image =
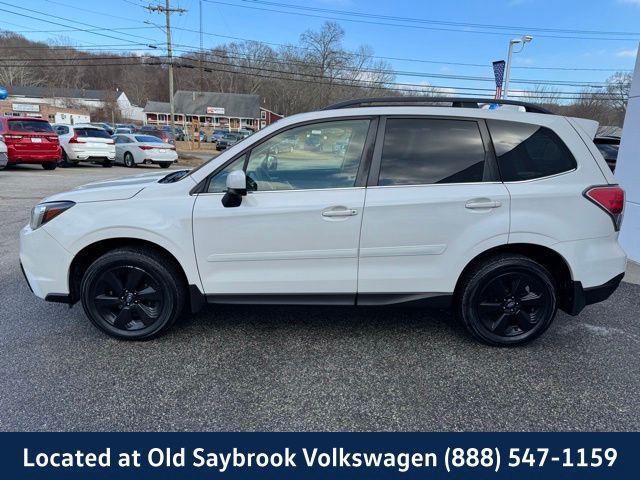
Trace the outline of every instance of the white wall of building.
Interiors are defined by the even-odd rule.
[[[626,200],[624,217],[620,237],[620,242],[631,260],[640,263],[640,44],[639,51],[637,55],[630,96],[626,113],[615,175],[626,193]]]
[[[143,122],[145,120],[145,116],[143,107],[139,107],[132,104],[124,92],[122,92],[118,98],[117,101],[122,117],[127,120],[139,122]]]

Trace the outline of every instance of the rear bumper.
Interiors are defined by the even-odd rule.
[[[34,163],[57,162],[61,157],[61,151],[60,147],[43,151],[26,151],[18,150],[14,147],[8,146],[8,164],[29,163]]]
[[[107,159],[112,161],[115,160],[115,150],[78,150],[70,149],[67,153],[67,157],[71,160],[94,160],[98,160]]]
[[[0,169],[5,167],[7,165],[8,161],[8,157],[6,153],[4,152],[0,152]]]
[[[618,287],[624,277],[624,273],[621,273],[603,284],[595,287],[584,288],[579,280],[572,282],[572,300],[570,303],[567,313],[573,315],[577,315],[588,305],[601,302],[609,298]]]

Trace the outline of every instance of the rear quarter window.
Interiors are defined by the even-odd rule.
[[[500,172],[503,181],[514,181],[529,180],[558,174],[574,170],[577,166],[576,160],[568,148],[556,133],[550,129],[542,126],[524,123],[493,120],[486,120],[492,138]]]

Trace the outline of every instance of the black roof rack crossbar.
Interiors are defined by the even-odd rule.
[[[542,107],[529,103],[516,100],[481,98],[451,97],[400,96],[395,97],[378,97],[364,98],[349,100],[337,103],[324,108],[324,110],[364,107],[367,106],[437,106],[431,104],[442,103],[449,103],[451,107],[466,108],[478,108],[482,104],[514,105],[524,107],[526,112],[546,114],[552,114],[554,113]]]

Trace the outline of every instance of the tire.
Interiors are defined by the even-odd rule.
[[[89,266],[81,280],[80,293],[83,309],[93,324],[105,333],[116,338],[131,340],[143,340],[152,338],[166,331],[180,315],[186,298],[186,286],[178,267],[161,254],[151,251],[130,247],[111,251],[100,257]]]
[[[42,163],[42,168],[46,170],[52,170],[56,169],[57,165],[57,161],[52,161],[54,162],[48,162]]]
[[[102,162],[102,166],[105,168],[111,168],[113,166],[113,162],[108,160]]]
[[[135,163],[133,155],[129,152],[126,152],[124,156],[124,165],[129,168],[133,168],[136,167],[136,163]]]
[[[172,162],[159,162],[159,166],[164,169],[169,168]]]
[[[69,162],[68,157],[63,148],[62,150],[61,157],[58,163],[60,167],[67,167],[71,166]]]
[[[514,254],[503,254],[489,258],[466,273],[456,293],[456,301],[457,315],[470,333],[477,339],[486,344],[497,346],[514,346],[524,344],[533,340],[545,332],[552,322],[557,312],[557,290],[553,276],[540,264],[525,256]]]

